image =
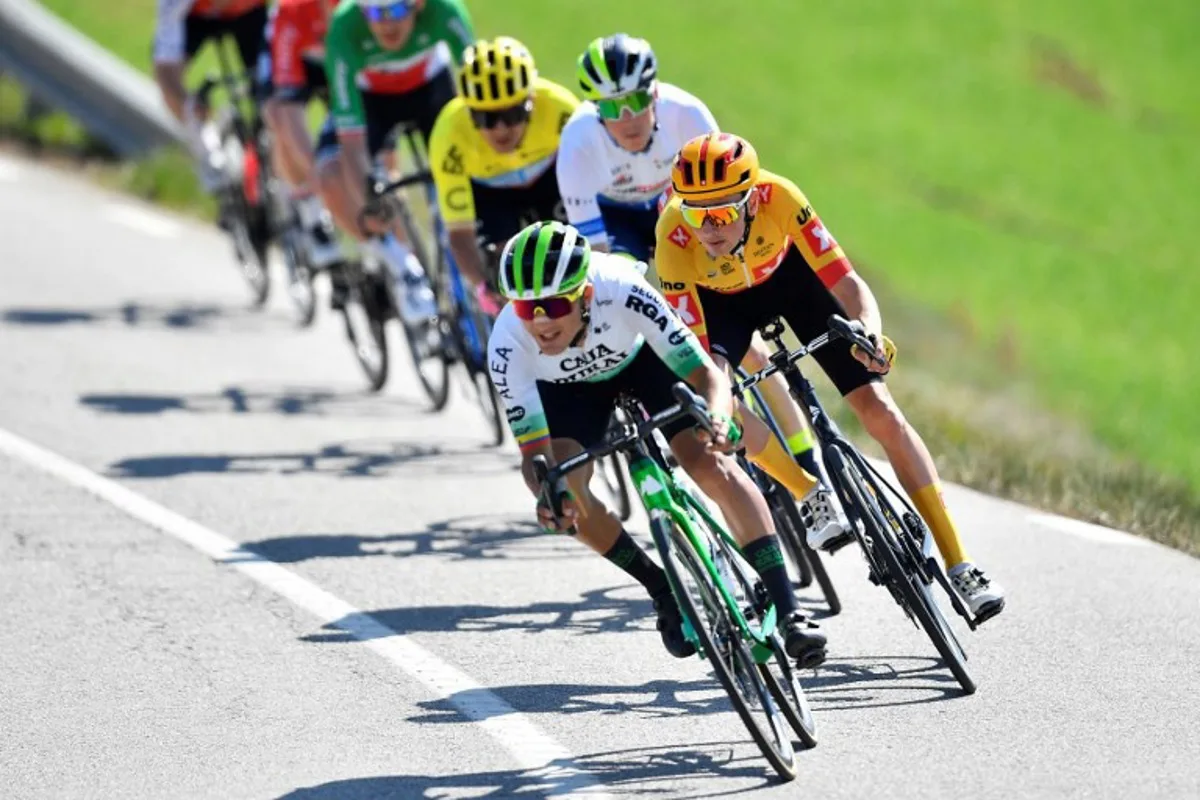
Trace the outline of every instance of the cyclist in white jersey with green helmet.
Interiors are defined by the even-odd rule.
[[[543,455],[553,464],[600,442],[619,394],[634,395],[651,414],[673,405],[672,386],[682,379],[704,398],[712,412],[715,437],[711,439],[683,419],[662,428],[679,463],[707,496],[716,501],[749,562],[757,568],[772,601],[778,608],[786,652],[805,668],[824,661],[826,637],[798,608],[768,508],[751,480],[723,450],[729,449],[733,402],[728,381],[687,326],[674,315],[662,295],[621,257],[592,251],[585,236],[560,222],[538,222],[522,231],[507,244],[500,258],[499,281],[502,294],[510,301],[498,315],[488,345],[488,368],[523,456],[522,472],[527,486],[537,497],[540,488],[533,474],[533,457]],[[640,582],[653,600],[664,645],[676,657],[688,657],[695,649],[682,633],[682,620],[663,570],[644,553],[613,514],[588,488],[590,470],[580,469],[567,478],[574,498],[565,502],[562,520],[546,507],[537,509],[542,526],[559,530],[574,525],[578,538]],[[769,435],[761,424],[747,419],[746,450]]]

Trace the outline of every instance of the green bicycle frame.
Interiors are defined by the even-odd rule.
[[[768,640],[776,628],[777,610],[772,602],[767,610],[761,625],[753,625],[745,616],[737,600],[713,560],[705,541],[707,537],[697,529],[694,513],[698,513],[709,527],[740,555],[741,550],[737,543],[705,506],[677,484],[673,476],[650,456],[644,444],[640,443],[632,450],[628,452],[630,473],[635,487],[648,515],[657,510],[669,515],[684,533],[692,549],[699,557],[725,604],[727,611],[736,622],[743,636],[753,642],[753,656],[758,663],[766,663],[773,654]],[[695,644],[699,653],[703,651],[689,621],[685,628],[685,636]],[[673,587],[679,592],[683,587]]]

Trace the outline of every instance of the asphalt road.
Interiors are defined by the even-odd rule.
[[[700,660],[674,661],[660,647],[648,602],[621,572],[570,540],[536,533],[512,448],[485,450],[482,418],[461,397],[442,415],[429,414],[401,368],[383,396],[369,395],[337,322],[325,312],[314,330],[297,331],[281,295],[263,313],[253,311],[219,234],[98,189],[71,176],[0,156],[0,796],[7,798],[490,798],[592,795],[675,797],[1200,797],[1200,561],[1122,534],[1067,522],[956,487],[946,490],[973,552],[1010,590],[1008,611],[964,639],[980,691],[963,698],[926,641],[881,591],[867,585],[862,560],[847,550],[830,563],[845,600],[845,613],[828,621],[831,661],[806,677],[822,744],[800,756],[800,778],[790,786],[776,783]]]

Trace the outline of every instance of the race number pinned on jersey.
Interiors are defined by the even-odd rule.
[[[684,225],[680,224],[675,227],[669,235],[669,240],[681,249],[686,249],[691,240],[691,235]]]
[[[819,257],[838,248],[838,244],[815,213],[803,227],[802,231],[806,241],[813,253]]]

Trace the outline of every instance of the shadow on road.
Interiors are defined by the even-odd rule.
[[[535,798],[560,797],[578,787],[582,772],[603,785],[609,794],[643,797],[662,795],[683,798],[714,798],[738,794],[778,783],[751,745],[731,742],[712,742],[675,746],[636,748],[595,753],[577,757],[573,763],[553,763],[538,770],[502,770],[441,776],[413,774],[369,777],[336,781],[286,792],[279,800],[409,800],[457,797],[486,798]],[[679,782],[706,781],[737,782],[736,786],[691,790],[681,787]]]
[[[651,603],[638,586],[621,586],[584,592],[580,601],[547,600],[509,606],[460,604],[444,606],[417,606],[373,611],[366,614],[386,629],[380,629],[380,634],[399,633],[464,631],[483,632],[519,631],[533,635],[554,631],[582,635],[640,630],[646,632],[646,647],[661,647]],[[357,641],[363,638],[360,614],[325,625],[326,632],[301,637],[304,641],[324,643]]]
[[[91,325],[183,329],[211,329],[219,323],[223,325],[245,326],[251,323],[256,327],[261,327],[264,320],[270,319],[269,315],[248,308],[242,309],[203,304],[182,303],[167,305],[130,301],[114,307],[84,308],[28,307],[9,308],[0,313],[0,320],[7,324],[43,327],[86,324]]]
[[[363,418],[393,418],[399,407],[427,409],[427,404],[408,399],[365,392],[339,392],[317,387],[261,387],[229,386],[217,392],[186,394],[88,394],[80,397],[78,402],[103,414],[154,415],[170,412],[183,412],[197,414],[262,414],[328,416]]]
[[[653,680],[641,685],[567,684],[531,684],[502,687],[489,687],[488,691],[499,696],[522,713],[633,715],[643,718],[663,718],[731,712],[732,708],[726,694],[716,680],[705,675],[693,681]],[[427,713],[409,717],[409,721],[417,723],[462,723],[468,721],[455,705],[455,696],[418,703]]]
[[[802,682],[815,710],[823,712],[924,704],[963,697],[961,687],[938,658],[910,656],[877,656],[840,659],[832,658],[814,674],[802,675]]]
[[[327,445],[312,451],[286,451],[262,453],[215,454],[171,454],[128,458],[109,464],[107,475],[119,478],[163,478],[194,474],[322,474],[343,477],[385,477],[405,474],[409,476],[502,474],[518,469],[515,459],[476,447],[450,444],[432,446],[385,440],[362,440]]]
[[[245,543],[245,547],[276,563],[294,563],[320,558],[406,557],[433,556],[450,561],[504,559],[561,559],[587,556],[589,551],[581,545],[563,547],[561,538],[545,533],[526,516],[520,519],[497,515],[460,517],[434,523],[419,531],[374,535],[350,534],[298,534]]]

